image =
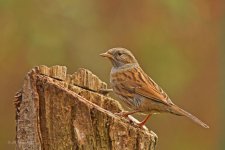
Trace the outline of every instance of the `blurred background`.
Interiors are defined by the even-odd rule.
[[[113,47],[124,47],[131,50],[135,55],[143,69],[169,94],[173,102],[199,117],[209,125],[210,129],[204,129],[183,117],[179,117],[168,114],[156,115],[152,117],[147,126],[159,136],[158,149],[165,150],[219,150],[225,149],[225,133],[224,129],[225,123],[224,117],[225,111],[224,72],[225,40],[225,13],[224,1],[220,0],[157,0],[127,1],[115,0],[111,1],[99,0],[95,1],[83,0],[56,0],[52,1],[48,0],[41,1],[37,0],[0,0],[0,90],[1,94],[0,117],[0,149],[14,149],[15,129],[15,111],[13,103],[15,92],[21,88],[25,74],[33,67],[39,65],[67,65],[69,73],[75,72],[79,67],[88,68],[95,74],[108,83],[111,64],[98,55]]]

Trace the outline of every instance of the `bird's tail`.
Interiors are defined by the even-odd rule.
[[[170,108],[172,108],[171,111],[171,113],[182,116],[185,116],[191,119],[191,120],[205,128],[209,128],[209,126],[193,115],[186,111],[182,109],[175,105],[174,105]]]

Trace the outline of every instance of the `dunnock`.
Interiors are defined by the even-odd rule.
[[[142,122],[138,123],[141,128],[147,121],[151,115],[157,113],[166,112],[180,116],[185,116],[189,118],[198,124],[205,128],[209,128],[209,126],[204,123],[196,117],[184,110],[180,108],[172,102],[168,96],[149,76],[142,70],[137,61],[133,55],[130,51],[124,48],[113,48],[104,53],[99,55],[106,57],[111,61],[113,66],[111,70],[110,77],[110,82],[114,92],[117,96],[127,104],[129,108],[134,111],[130,112],[122,113],[122,116],[126,117],[131,114],[137,113],[137,112],[141,113],[148,114],[146,118]]]

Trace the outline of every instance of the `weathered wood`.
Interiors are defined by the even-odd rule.
[[[66,67],[62,66],[54,66],[50,68],[44,66],[40,66],[34,68],[26,75],[22,89],[16,96],[16,135],[17,149],[45,149],[49,150],[58,149],[99,150],[101,149],[106,150],[110,149],[123,150],[138,149],[154,150],[155,148],[157,137],[154,133],[139,128],[131,124],[126,120],[115,115],[113,113],[122,111],[121,105],[115,100],[99,93],[100,89],[107,89],[107,85],[89,71],[85,69],[80,69],[72,75],[66,75]]]

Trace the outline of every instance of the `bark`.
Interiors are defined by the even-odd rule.
[[[39,150],[37,149],[50,150],[60,149],[65,150],[73,149],[82,150],[112,150],[129,150],[133,149],[140,150],[144,149],[149,150],[154,150],[156,145],[157,137],[152,131],[141,129],[134,125],[129,123],[127,120],[113,114],[122,111],[122,108],[117,101],[101,93],[105,93],[103,89],[107,89],[107,85],[89,71],[85,69],[80,69],[72,75],[68,75],[66,72],[67,68],[63,66],[54,66],[50,68],[44,66],[40,66],[34,68],[26,75],[22,89],[22,90],[17,93],[15,102],[16,108],[16,149]]]

